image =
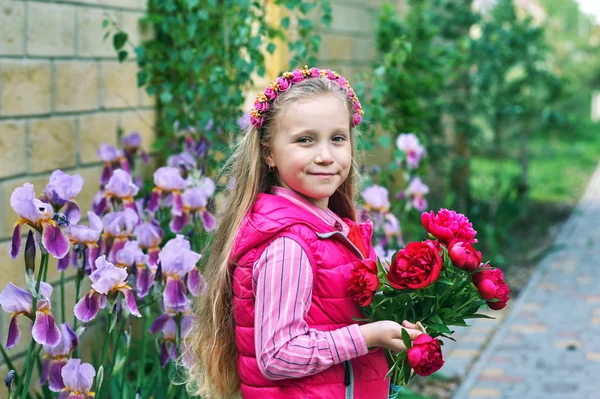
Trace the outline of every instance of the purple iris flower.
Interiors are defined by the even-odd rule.
[[[128,241],[120,251],[116,255],[116,266],[130,269],[135,268],[135,285],[136,293],[139,298],[142,298],[147,295],[154,279],[156,268],[149,268],[149,256],[144,253],[136,241]]]
[[[61,229],[61,225],[68,224],[68,220],[63,220],[64,216],[54,213],[51,205],[41,201],[35,197],[34,187],[31,183],[27,183],[15,189],[11,195],[10,200],[11,207],[20,217],[15,226],[12,239],[11,256],[14,259],[18,255],[21,243],[21,232],[23,224],[27,224],[42,234],[42,243],[48,252],[54,257],[59,259],[64,257],[69,252],[69,241],[63,233]]]
[[[386,213],[383,218],[383,228],[384,232],[388,239],[396,238],[396,247],[399,248],[404,247],[404,244],[402,238],[401,226],[399,220],[391,213]]]
[[[119,169],[114,171],[108,183],[105,187],[105,191],[104,196],[115,198],[117,198],[122,201],[125,205],[131,208],[135,208],[133,197],[139,192],[139,187],[134,184],[131,175],[123,169]]]
[[[373,185],[366,188],[361,194],[365,202],[365,208],[375,211],[380,212],[384,212],[388,210],[390,206],[388,195],[388,191],[384,186]]]
[[[178,168],[185,172],[196,169],[197,165],[196,161],[193,155],[186,151],[170,156],[167,160],[167,165],[170,167]]]
[[[100,160],[104,162],[104,166],[101,177],[101,184],[107,184],[112,174],[114,169],[120,166],[124,170],[129,172],[130,168],[127,160],[125,156],[123,151],[118,149],[114,146],[102,143],[98,150],[97,154]]]
[[[91,206],[92,211],[99,216],[103,214],[108,210],[109,210],[110,204],[107,197],[104,195],[104,191],[100,189],[94,196]]]
[[[71,328],[67,322],[60,325],[61,335],[61,339],[59,343],[52,347],[44,345],[44,350],[46,353],[43,358],[42,365],[42,370],[39,384],[43,386],[49,378],[49,389],[54,392],[59,392],[65,387],[61,373],[62,369],[66,364],[72,353],[78,345],[79,341],[79,337]]]
[[[125,208],[123,211],[117,212],[112,212],[107,214],[101,219],[104,227],[104,232],[102,240],[102,253],[110,254],[110,259],[114,259],[114,255],[123,247],[124,243],[132,237],[133,231],[139,220],[138,214],[133,210],[129,208]]]
[[[196,265],[202,255],[191,250],[189,241],[185,240],[183,235],[178,234],[175,238],[168,241],[159,254],[159,261],[161,265],[163,277],[166,278],[166,286],[163,295],[163,300],[165,308],[174,309],[183,308],[187,302],[186,289],[185,285],[183,281],[186,275],[196,269]],[[190,279],[188,279],[188,286],[192,292],[198,292],[199,287],[193,285],[190,287]],[[199,279],[194,278],[192,284],[199,282]]]
[[[406,191],[407,196],[412,199],[411,203],[416,210],[420,212],[424,211],[427,207],[427,201],[424,196],[429,193],[429,187],[423,183],[419,177],[414,177],[411,181]]]
[[[31,293],[14,285],[10,282],[0,294],[0,305],[4,311],[13,314],[9,326],[6,350],[13,347],[20,341],[20,331],[17,323],[17,319],[20,315],[24,315],[33,320],[33,297]],[[50,297],[53,290],[51,285],[41,281],[39,291],[39,295],[35,312],[35,321],[32,328],[32,337],[37,343],[51,347],[57,345],[60,341],[61,337],[61,333],[55,323],[54,318],[51,312],[51,304]]]
[[[84,183],[83,179],[79,174],[69,175],[60,170],[55,170],[50,177],[41,199],[50,203],[53,207],[54,211],[59,211],[66,203],[66,206],[63,211],[71,223],[77,223],[80,219],[80,209],[78,204],[76,203],[75,198],[80,192]]]
[[[180,215],[173,214],[173,217],[170,223],[170,227],[173,232],[178,233],[182,231],[184,227],[190,222],[190,216],[199,215],[206,231],[211,231],[215,229],[216,225],[216,219],[212,214],[208,212],[206,208],[209,198],[212,197],[215,191],[215,184],[213,180],[207,177],[203,177],[200,181],[199,185],[186,189],[182,195],[182,211]]]
[[[412,133],[405,133],[399,135],[396,143],[398,149],[405,153],[407,165],[409,168],[416,169],[419,165],[420,159],[425,156],[426,152],[424,147],[420,144],[417,136]]]
[[[152,324],[147,332],[152,333],[162,332],[160,354],[161,352],[161,365],[163,368],[167,365],[168,361],[177,359],[177,326],[175,317],[180,311],[183,315],[181,322],[181,339],[183,340],[186,336],[191,328],[193,323],[193,317],[189,300],[187,300],[185,305],[177,310],[164,307],[163,312]]]
[[[147,153],[141,149],[142,141],[141,135],[137,132],[132,132],[132,133],[122,138],[121,142],[124,149],[125,155],[130,165],[133,165],[134,158],[137,152],[141,150],[141,155],[143,162],[148,164],[149,158]]]
[[[165,194],[170,194],[171,199],[169,201],[173,203],[172,213],[176,215],[180,215],[182,211],[181,191],[189,186],[189,180],[185,179],[182,177],[179,169],[172,167],[161,167],[154,172],[154,183],[155,187],[152,191],[151,198],[148,205],[148,210],[153,212],[157,210],[160,205],[161,197]]]
[[[91,390],[96,372],[93,366],[88,363],[81,363],[81,359],[70,359],[62,369],[61,374],[65,386],[57,399],[94,399],[94,394]]]
[[[130,286],[126,283],[128,276],[127,270],[117,267],[113,264],[107,261],[104,255],[97,259],[95,264],[96,270],[90,274],[91,285],[92,289],[74,306],[74,315],[81,321],[88,322],[94,319],[100,310],[106,306],[107,299],[114,301],[117,297],[119,293],[122,293],[125,300],[125,304],[129,310],[131,314],[137,317],[141,317],[134,297]]]
[[[189,135],[185,137],[184,146],[184,152],[186,152],[197,158],[203,158],[206,154],[209,144],[206,138],[202,136],[199,140],[195,140]]]
[[[124,245],[122,249],[116,254],[116,266],[124,268],[129,268],[134,265],[139,264],[146,264],[148,261],[148,257],[141,249],[136,241],[127,241]]]
[[[98,244],[103,227],[101,219],[94,212],[88,212],[89,227],[77,224],[68,226],[66,230],[66,235],[73,244],[73,248],[82,248],[87,255],[85,259],[90,268],[94,264],[99,252],[99,248]],[[72,249],[71,252],[71,256],[65,256],[63,259],[59,260],[57,267],[59,271],[65,271],[68,267],[70,257],[74,265],[77,265],[77,259],[79,255],[76,250]]]
[[[158,255],[160,251],[160,247],[159,246],[162,241],[164,233],[160,226],[159,221],[152,219],[149,221],[141,224],[135,227],[134,234],[141,248],[146,249],[149,256],[149,264],[154,267],[158,265]]]
[[[141,146],[142,142],[141,136],[140,136],[139,132],[132,132],[132,133],[126,136],[122,137],[121,141],[123,146],[125,150],[136,150]]]

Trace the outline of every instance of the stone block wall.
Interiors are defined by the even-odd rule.
[[[154,100],[137,87],[135,58],[119,65],[110,39],[103,40],[106,31],[101,25],[105,17],[116,20],[129,35],[132,43],[137,44],[151,33],[138,23],[146,8],[146,0],[76,0],[42,1],[0,0],[0,291],[9,281],[24,286],[24,272],[22,255],[13,261],[9,256],[11,234],[17,217],[10,206],[9,199],[13,189],[28,181],[34,184],[37,195],[42,192],[52,171],[59,168],[68,173],[80,173],[85,179],[84,187],[78,198],[83,214],[88,211],[94,194],[97,190],[102,166],[95,152],[101,143],[117,144],[117,128],[122,128],[125,135],[137,130],[143,137],[144,147],[148,150],[155,137],[155,121]],[[0,342],[4,345],[10,315],[0,312]],[[22,344],[9,352],[16,357],[25,350],[29,337],[22,328]],[[54,283],[60,276],[55,271],[55,259],[50,259],[49,280]],[[21,326],[27,327],[24,319]],[[0,376],[5,375],[0,367]],[[58,306],[58,292],[55,299]]]

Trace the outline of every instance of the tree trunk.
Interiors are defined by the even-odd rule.
[[[520,218],[523,219],[527,213],[529,203],[528,202],[528,191],[529,189],[528,178],[529,158],[527,145],[531,127],[531,118],[526,115],[523,124],[523,128],[520,134],[519,141],[520,141],[519,152],[519,159],[521,171],[519,184],[517,188],[520,202]]]

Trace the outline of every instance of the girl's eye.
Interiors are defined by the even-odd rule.
[[[333,140],[338,142],[345,141],[347,137],[340,135],[333,137]]]
[[[312,140],[308,137],[302,137],[298,139],[297,142],[302,143],[307,143],[311,141]]]

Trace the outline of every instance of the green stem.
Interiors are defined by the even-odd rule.
[[[23,397],[27,397],[28,393],[28,388],[30,384],[32,376],[32,372],[34,359],[38,357],[40,352],[42,348],[42,345],[39,345],[32,357],[33,358],[29,358],[29,350],[28,353],[28,359],[26,359],[26,363],[27,361],[31,367],[28,368],[27,371],[26,377],[25,384],[23,387],[23,391],[21,392],[21,396]],[[32,338],[29,349],[31,350],[33,346],[36,346]]]
[[[16,369],[10,359],[10,358],[4,349],[2,345],[0,345],[0,351],[2,355],[3,359],[3,360],[8,368],[8,370],[14,370],[15,372],[15,377],[18,382],[19,379],[18,374]]]
[[[142,332],[141,353],[141,357],[140,362],[138,367],[138,371],[136,387],[136,391],[141,388],[142,378],[145,374],[146,349],[146,343],[148,334],[148,330],[150,327],[151,317],[151,311],[150,307],[146,307],[144,311],[144,329]]]
[[[31,379],[33,366],[32,359],[33,350],[35,346],[35,342],[32,337],[29,345],[24,366],[24,378],[19,381],[19,385],[16,392],[21,392],[20,397],[26,397]],[[42,280],[42,276],[45,276],[48,263],[49,254],[43,249],[40,262],[40,267],[36,284],[35,293],[33,296],[32,305],[32,323],[35,323],[38,299],[39,292]]]
[[[115,363],[117,359],[121,344],[123,341],[125,326],[127,319],[122,316],[121,324],[117,335],[112,337],[115,338],[115,342],[113,342],[113,362],[111,362],[110,367],[107,367],[106,370],[105,375],[111,375],[114,369]],[[117,315],[114,316],[117,317]]]
[[[81,281],[80,273],[78,272],[75,284],[75,303],[77,303],[78,302],[80,298],[79,297],[80,293]],[[73,330],[77,330],[77,322],[78,320],[76,316],[73,316]]]
[[[75,282],[75,302],[73,303],[78,303],[79,299],[81,284],[81,282],[84,276],[84,273],[83,266],[79,266],[78,270],[77,271]],[[73,314],[73,331],[77,332],[77,325],[78,321],[77,317]],[[73,355],[74,358],[79,358],[78,351],[78,347],[75,347],[75,349]]]
[[[101,384],[98,388],[97,398],[102,398],[102,393],[104,385],[105,387],[105,382],[108,378],[108,368],[106,367],[106,363],[108,352],[108,348],[110,340],[110,328],[112,323],[112,319],[113,315],[112,311],[107,311],[106,324],[106,334],[104,340],[102,352],[102,356],[100,364],[97,368],[101,366],[105,367],[105,372]]]
[[[61,317],[62,323],[66,323],[66,319],[65,308],[66,310],[65,301],[65,273],[63,270],[61,273],[60,285],[61,291],[60,289],[61,295],[60,293],[61,307]]]

